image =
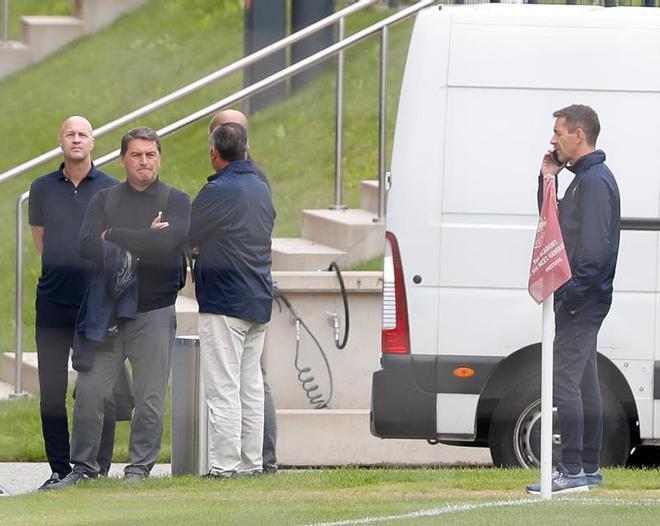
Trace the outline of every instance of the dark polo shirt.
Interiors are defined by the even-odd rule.
[[[118,181],[93,167],[76,188],[65,176],[63,162],[58,170],[38,178],[32,183],[29,198],[29,225],[44,227],[42,262],[42,269],[37,288],[37,296],[41,299],[62,305],[77,306],[81,304],[91,276],[92,265],[80,257],[78,247],[78,236],[88,204],[98,191],[116,185]]]

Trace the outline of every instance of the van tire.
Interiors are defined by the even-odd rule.
[[[493,462],[497,467],[518,467],[535,468],[539,466],[540,454],[538,445],[540,440],[540,377],[530,377],[519,383],[500,400],[491,419],[489,431],[489,444]],[[601,452],[601,466],[626,465],[631,447],[631,430],[622,405],[618,399],[607,386],[601,384],[601,392],[603,407],[603,448]],[[553,466],[560,460],[560,447],[558,437],[553,437]],[[554,429],[558,429],[555,413],[555,422]]]

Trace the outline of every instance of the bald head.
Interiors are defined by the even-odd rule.
[[[90,137],[92,136],[92,126],[90,122],[85,118],[81,116],[71,116],[64,121],[61,126],[60,131],[60,136],[61,138],[65,130],[75,127],[76,128],[86,129],[89,133]]]
[[[219,126],[226,123],[231,122],[239,124],[247,130],[248,128],[248,121],[246,116],[240,111],[233,109],[227,109],[217,112],[213,117],[209,126],[209,133],[211,133]]]
[[[91,123],[86,118],[79,116],[73,116],[66,119],[62,124],[60,129],[59,140],[60,146],[64,155],[65,165],[70,165],[80,163],[84,171],[91,163],[90,155],[94,145],[94,141]]]

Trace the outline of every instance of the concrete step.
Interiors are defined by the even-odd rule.
[[[2,78],[16,72],[29,66],[33,61],[31,48],[22,42],[10,41],[4,45],[0,45],[0,78]]]
[[[198,305],[195,298],[180,294],[177,298],[176,305],[175,303],[177,322],[177,328],[176,332],[177,336],[184,335],[194,335],[198,334]]]
[[[186,283],[183,289],[179,293],[179,295],[185,296],[189,298],[196,299],[195,290],[195,285],[193,279],[192,273],[190,268],[187,269]]]
[[[3,381],[0,381],[0,400],[5,400],[9,399],[10,395],[14,393],[14,386],[11,384],[7,383]]]
[[[373,436],[369,429],[369,409],[345,410],[287,410],[278,409],[277,414],[278,434],[277,455],[279,464],[286,466],[380,465],[421,465],[432,464],[461,465],[483,465],[493,463],[488,448],[459,447],[442,445],[431,445],[422,440],[384,440]]]
[[[77,39],[81,37],[85,34],[83,21],[77,17],[55,16],[24,16],[22,19],[23,42],[30,46],[33,61],[38,61],[49,55]]]
[[[23,353],[22,368],[22,391],[34,394],[39,394],[38,365],[38,360],[37,353],[32,352]],[[4,352],[3,357],[3,369],[2,380],[14,386],[15,377],[15,363],[16,365],[15,353]],[[75,382],[76,374],[71,365],[71,361],[69,361],[69,383]]]
[[[76,0],[76,16],[82,20],[84,24],[86,34],[94,33],[110,25],[116,19],[124,14],[129,12],[144,4],[148,0]]]
[[[302,271],[326,269],[330,263],[343,257],[345,252],[307,239],[299,238],[274,238],[272,242],[273,271]]]
[[[108,26],[119,17],[144,4],[148,0],[76,0],[76,17],[46,16],[22,16],[22,42],[12,42],[0,47],[0,79],[27,67],[32,64],[55,52],[80,37],[94,33]]]
[[[330,246],[347,253],[339,263],[344,268],[373,258],[384,253],[384,224],[374,222],[376,215],[365,210],[359,209],[347,209],[341,210],[319,209],[317,210],[303,210],[302,229],[302,237]]]
[[[360,208],[368,211],[374,214],[378,215],[379,188],[379,184],[378,180],[362,180],[360,186]]]

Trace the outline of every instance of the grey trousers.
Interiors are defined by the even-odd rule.
[[[124,469],[126,473],[148,474],[156,461],[160,450],[163,430],[163,415],[176,327],[174,305],[138,314],[135,320],[120,321],[118,335],[111,350],[97,352],[90,370],[79,375],[76,388],[77,393],[73,416],[73,433],[71,447],[71,461],[75,469],[82,470],[93,477],[99,473],[97,457],[100,443],[105,401],[112,396],[114,386],[126,358],[131,363],[134,388],[135,408],[130,430],[129,449],[130,464]]]

